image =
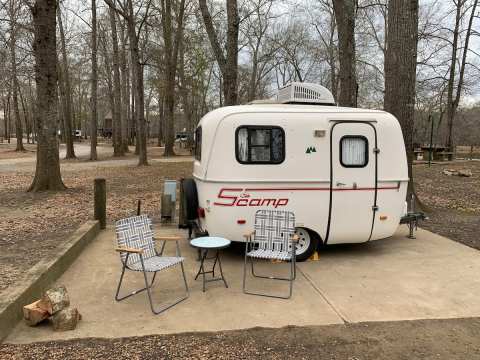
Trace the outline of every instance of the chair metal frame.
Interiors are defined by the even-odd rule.
[[[123,260],[121,255],[122,269],[115,296],[115,301],[121,301],[146,290],[151,310],[153,314],[159,314],[185,300],[189,297],[189,291],[182,259],[178,264],[157,270],[147,270],[145,267],[144,249],[140,248],[125,246],[123,246],[119,245],[115,250],[121,254],[127,254]],[[174,302],[156,309],[153,303],[151,291],[158,271],[159,272],[180,264],[186,293],[185,296],[175,300]],[[119,296],[120,291],[124,275],[126,269],[133,271],[140,271],[129,267],[128,259],[130,255],[138,255],[144,277],[145,287],[136,290],[124,296]],[[149,237],[147,234],[146,239],[147,242],[151,241],[154,245],[154,241],[163,241],[160,253],[158,253],[155,248],[155,257],[162,257],[165,246],[167,241],[175,241],[176,245],[176,257],[181,257],[181,254],[179,245],[180,237]],[[150,228],[152,227],[151,220],[145,215],[141,215],[122,220],[132,220],[132,222],[136,220],[144,220],[148,221]],[[153,276],[151,281],[149,284],[147,274],[149,272],[153,272]],[[117,232],[117,241],[119,240]],[[149,243],[145,245],[153,245]]]
[[[251,251],[255,250],[255,246],[258,246],[258,242],[255,241],[256,229],[249,233],[244,235],[245,239],[245,252],[243,278],[243,292],[249,295],[253,295],[283,299],[287,299],[291,298],[293,291],[293,282],[296,278],[296,245],[298,242],[298,235],[294,234],[294,226],[293,231],[289,231],[286,237],[284,247],[286,247],[287,251],[291,253],[290,264],[291,262],[290,271],[290,276],[286,277],[280,277],[260,275],[255,273],[254,264],[254,257],[248,255]],[[272,280],[287,281],[289,282],[289,290],[288,295],[284,296],[250,291],[246,289],[247,258],[250,258],[251,273],[253,277]],[[255,226],[257,226],[257,215],[261,212],[267,212],[273,210],[258,210],[255,216],[256,222]],[[270,260],[277,260],[273,256]]]

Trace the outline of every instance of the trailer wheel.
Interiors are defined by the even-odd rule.
[[[299,236],[299,240],[296,249],[296,257],[297,261],[304,261],[308,259],[314,252],[317,248],[318,242],[318,237],[306,228],[295,228],[295,234]]]
[[[183,192],[184,210],[184,214],[187,220],[196,220],[198,217],[198,197],[197,190],[195,182],[192,178],[187,178],[183,180]]]

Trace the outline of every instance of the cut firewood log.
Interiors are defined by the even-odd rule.
[[[46,311],[51,315],[56,313],[69,306],[70,302],[68,294],[66,289],[63,285],[48,290],[44,293],[38,304],[40,308]]]
[[[77,309],[68,307],[57,312],[50,318],[52,323],[54,331],[66,331],[75,329],[79,320],[81,320],[81,316]]]
[[[41,322],[42,321],[48,318],[50,315],[47,311],[39,307],[38,304],[40,300],[35,301],[35,302],[30,304],[23,307],[23,313],[24,319],[29,326],[34,326]]]

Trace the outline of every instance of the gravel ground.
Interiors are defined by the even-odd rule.
[[[243,330],[213,333],[197,333],[112,339],[91,338],[75,340],[14,345],[6,344],[0,345],[0,358],[5,360],[22,359],[205,359],[340,359],[350,360],[406,359],[467,359],[471,360],[480,359],[480,318],[471,319],[427,320],[367,323],[310,327],[288,327],[277,329],[256,328]]]
[[[431,168],[424,164],[414,165],[414,176],[416,180],[415,188],[420,199],[426,206],[426,210],[429,220],[422,222],[421,227],[480,250],[480,237],[478,233],[480,226],[480,161],[457,161],[453,162],[432,164]],[[472,171],[472,177],[447,176],[441,172],[445,169],[468,169]]]

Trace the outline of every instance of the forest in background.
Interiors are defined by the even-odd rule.
[[[32,190],[62,188],[60,173],[57,169],[58,148],[57,133],[67,146],[66,158],[74,158],[73,135],[76,129],[91,140],[91,161],[96,159],[97,138],[110,129],[115,156],[123,156],[133,144],[141,164],[147,164],[147,140],[154,137],[159,145],[165,146],[165,156],[174,155],[175,123],[182,119],[182,124],[190,135],[198,121],[205,113],[220,106],[240,104],[274,96],[278,88],[292,81],[307,81],[321,84],[329,88],[339,105],[386,109],[396,115],[402,126],[407,147],[428,141],[432,118],[434,122],[435,141],[451,148],[455,145],[477,145],[480,141],[478,97],[479,93],[480,59],[478,21],[478,0],[388,0],[242,0],[211,1],[203,0],[63,0],[4,0],[0,6],[0,107],[3,119],[0,123],[0,135],[8,140],[12,136],[17,139],[17,150],[22,151],[23,142],[39,141],[36,181],[32,185]],[[105,118],[112,119],[108,130]]]

